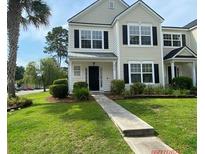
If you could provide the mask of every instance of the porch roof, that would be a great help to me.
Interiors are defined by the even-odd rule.
[[[69,52],[68,55],[69,58],[72,59],[98,59],[102,60],[100,59],[107,60],[116,60],[117,58],[117,56],[113,53],[97,52]]]
[[[164,60],[176,59],[178,58],[182,59],[191,58],[195,59],[197,58],[197,54],[192,50],[188,47],[187,46],[183,46],[185,47],[182,47],[175,49],[171,51],[165,56],[164,55]],[[185,54],[180,54],[184,51],[188,52]]]

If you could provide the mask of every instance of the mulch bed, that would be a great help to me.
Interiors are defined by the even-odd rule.
[[[138,99],[149,98],[165,98],[163,99],[170,98],[197,98],[197,96],[193,95],[185,95],[187,96],[183,95],[179,96],[169,95],[140,95],[130,96],[116,95],[110,94],[106,94],[107,97],[113,100],[117,100],[128,99],[133,99],[140,98]]]

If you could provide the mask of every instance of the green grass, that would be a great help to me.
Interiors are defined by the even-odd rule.
[[[60,154],[77,153],[112,153],[116,154],[121,153],[132,153],[132,152],[121,136],[119,132],[112,122],[99,106],[96,102],[92,101],[77,103],[47,103],[46,98],[50,95],[47,93],[37,93],[25,96],[28,98],[33,99],[34,105],[30,107],[13,112],[8,114],[8,148],[10,154],[25,153],[39,153],[37,154],[46,153],[56,153]]]
[[[131,99],[129,100],[122,100],[118,101],[119,104],[148,123],[155,128],[156,131],[160,138],[167,144],[173,148],[177,151],[182,154],[195,154],[197,147],[196,141],[197,143],[197,122],[196,124],[197,118],[197,113],[196,105],[197,107],[196,99]]]

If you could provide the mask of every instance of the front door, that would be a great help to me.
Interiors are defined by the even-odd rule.
[[[89,89],[92,91],[99,91],[99,67],[97,66],[89,66]]]
[[[168,79],[170,85],[171,83],[172,77],[171,70],[171,66],[168,66]],[[175,77],[176,77],[180,76],[179,75],[177,67],[176,66],[174,67]]]

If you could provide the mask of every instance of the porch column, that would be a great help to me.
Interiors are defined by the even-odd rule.
[[[113,78],[115,81],[116,77],[116,61],[113,61]]]
[[[196,86],[196,63],[197,62],[193,61],[192,66],[192,74],[193,86]]]
[[[175,65],[173,61],[171,63],[171,73],[172,79],[175,78]]]

